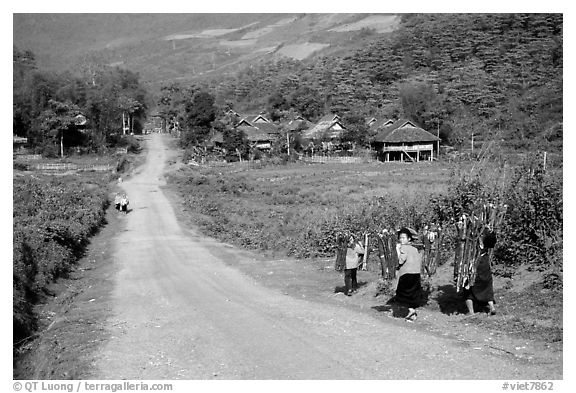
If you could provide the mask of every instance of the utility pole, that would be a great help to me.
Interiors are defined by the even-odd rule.
[[[61,154],[61,158],[63,158],[63,139],[64,131],[61,131],[60,146]]]
[[[543,170],[546,171],[546,164],[547,156],[547,152],[544,152],[543,159]]]
[[[471,153],[473,153],[474,147],[474,133],[472,133],[471,138]]]
[[[290,147],[289,142],[290,144],[289,135],[289,131],[287,134],[287,152],[289,157],[290,155]]]
[[[439,146],[440,142],[439,133],[439,120],[438,118],[437,125],[437,136],[439,139],[437,141],[437,161],[439,158],[439,154],[440,150]]]

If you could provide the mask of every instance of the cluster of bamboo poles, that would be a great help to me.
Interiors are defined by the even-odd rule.
[[[497,231],[502,222],[508,206],[504,204],[497,205],[489,203],[472,210],[475,212],[471,214],[463,214],[456,224],[457,240],[454,263],[454,274],[457,292],[459,292],[469,283],[473,283],[475,279],[475,262],[478,257],[479,249],[478,245],[485,230]]]

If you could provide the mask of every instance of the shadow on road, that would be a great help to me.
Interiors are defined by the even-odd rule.
[[[334,289],[334,293],[344,293],[346,289],[346,287],[344,286],[336,286]],[[364,281],[358,282],[358,289],[359,289],[367,285],[368,283]]]
[[[448,284],[449,285],[438,286],[438,293],[435,298],[439,306],[440,310],[443,314],[450,315],[456,313],[461,314],[465,314],[467,310],[464,299],[461,295],[457,293],[454,285]]]

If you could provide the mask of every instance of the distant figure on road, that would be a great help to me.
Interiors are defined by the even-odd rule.
[[[344,272],[345,289],[345,293],[347,296],[351,296],[353,292],[357,292],[357,271],[358,267],[362,262],[365,251],[361,244],[360,240],[357,240],[352,236],[349,241],[348,247],[346,255],[346,264]]]
[[[394,302],[408,306],[408,313],[405,318],[408,320],[413,320],[417,317],[416,308],[422,305],[423,301],[423,293],[421,283],[421,272],[422,258],[416,247],[412,246],[413,234],[408,228],[402,228],[398,233],[398,238],[400,242],[396,247],[396,251],[399,259],[398,274],[399,278]]]
[[[120,204],[121,206],[121,211],[127,214],[128,210],[129,201],[126,194],[123,194],[121,198]]]
[[[480,250],[480,254],[475,263],[476,271],[475,279],[473,284],[468,283],[465,287],[464,293],[466,305],[468,309],[468,315],[474,315],[474,303],[484,304],[488,304],[491,316],[496,314],[494,303],[493,281],[490,264],[489,250],[495,247],[496,243],[496,236],[491,230],[486,229],[479,243]]]
[[[118,210],[120,213],[120,208],[122,196],[121,197],[120,193],[116,193],[114,200],[114,204],[117,211]]]

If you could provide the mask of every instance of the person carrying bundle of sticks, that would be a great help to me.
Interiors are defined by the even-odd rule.
[[[412,322],[417,316],[416,308],[420,306],[424,303],[424,296],[421,284],[421,279],[422,257],[417,248],[412,245],[412,241],[416,236],[409,228],[403,228],[398,231],[398,238],[400,242],[396,247],[396,251],[398,256],[398,275],[399,277],[395,295],[393,301],[408,307],[408,313],[404,319]]]
[[[344,274],[345,288],[345,295],[350,296],[358,290],[357,279],[357,273],[358,267],[362,264],[364,257],[366,251],[359,240],[351,236],[348,245],[346,254]]]
[[[493,284],[490,262],[490,251],[495,247],[496,241],[496,234],[487,227],[483,233],[479,245],[480,252],[478,257],[475,262],[475,274],[472,282],[467,280],[464,284],[464,294],[466,305],[468,309],[468,315],[474,315],[474,303],[485,304],[489,306],[490,315],[496,314],[494,297]]]
[[[470,283],[474,281],[474,277],[476,273],[475,265],[476,261],[479,256],[479,250],[478,245],[485,230],[488,229],[495,232],[502,222],[507,209],[507,205],[501,205],[497,206],[493,204],[484,205],[479,209],[477,209],[475,214],[464,214],[456,224],[457,238],[457,242],[454,265],[454,278],[456,282],[456,288],[457,292],[461,292],[466,282]],[[487,257],[491,258],[491,252],[490,250]]]

